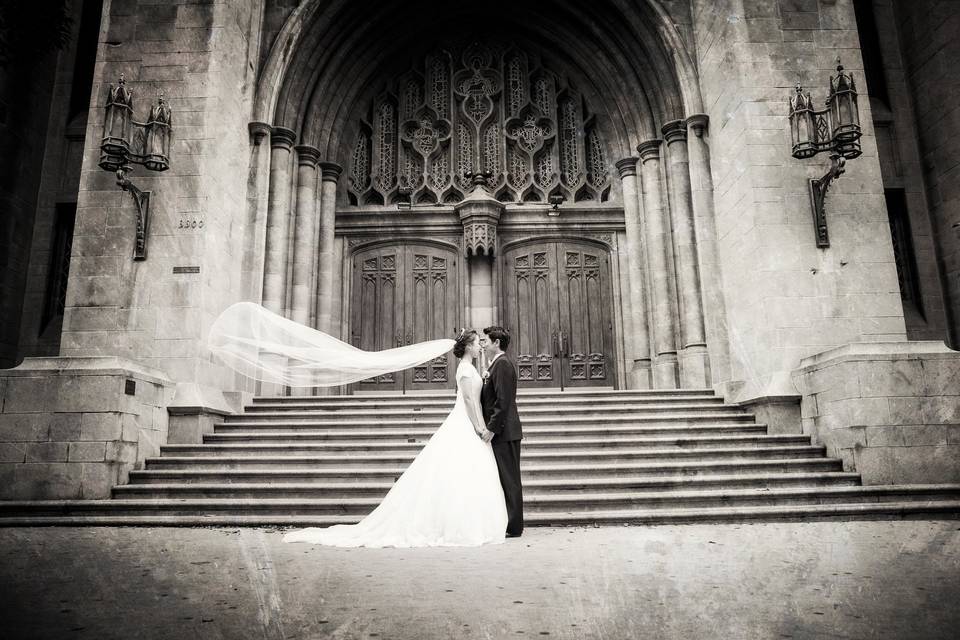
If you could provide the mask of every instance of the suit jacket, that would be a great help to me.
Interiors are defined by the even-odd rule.
[[[492,443],[522,440],[522,427],[516,405],[517,377],[516,366],[505,355],[501,355],[493,362],[488,371],[489,376],[485,379],[481,393],[481,401],[483,416],[488,430],[495,433]]]

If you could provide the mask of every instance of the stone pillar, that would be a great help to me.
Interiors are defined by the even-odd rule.
[[[298,170],[296,184],[296,201],[291,282],[291,319],[303,325],[309,325],[311,314],[310,304],[313,297],[311,289],[315,281],[314,271],[316,263],[316,242],[318,221],[316,212],[318,175],[319,149],[306,145],[296,146]],[[309,389],[302,387],[292,387],[291,395],[309,395]]]
[[[686,123],[680,119],[664,124],[662,131],[667,147],[667,169],[671,191],[671,218],[675,250],[680,318],[680,385],[685,388],[703,388],[709,386],[710,378],[705,332],[702,297],[694,222],[688,153]]]
[[[716,225],[714,214],[714,192],[711,167],[708,128],[709,118],[704,114],[696,114],[687,118],[686,122],[689,132],[687,140],[695,234],[704,313],[705,333],[712,381],[730,380],[730,359],[725,306],[718,255]]]
[[[269,177],[271,148],[268,142],[272,127],[265,122],[249,122],[248,128],[253,146],[250,173],[248,177],[248,218],[244,248],[243,270],[244,274],[244,294],[247,299],[258,301],[262,300],[269,191]]]
[[[648,274],[651,292],[652,310],[651,316],[654,339],[653,379],[655,388],[662,389],[678,388],[677,371],[678,367],[675,322],[671,286],[671,272],[672,268],[670,248],[671,238],[669,221],[665,212],[660,166],[660,152],[661,140],[645,141],[638,146],[642,175],[642,186],[646,227],[646,243]]]
[[[309,305],[311,297],[310,286],[313,279],[312,273],[314,264],[316,230],[317,222],[316,210],[317,166],[319,159],[319,150],[311,146],[301,145],[295,148],[298,158],[298,165],[296,209],[292,288],[292,320],[305,325],[309,323],[310,313]]]
[[[334,268],[333,264],[337,185],[343,168],[339,165],[331,162],[321,162],[320,166],[322,171],[320,229],[317,286],[317,328],[327,333],[332,333],[332,312],[334,277]]]
[[[291,152],[296,136],[293,131],[280,127],[273,127],[271,134],[271,153],[268,212],[263,289],[263,306],[269,310],[282,315],[284,310],[285,292],[285,279],[287,260],[287,247],[291,182]]]
[[[644,295],[644,252],[640,219],[639,198],[637,179],[637,157],[629,157],[620,160],[615,164],[621,179],[623,196],[628,259],[629,299],[627,303],[628,312],[624,325],[627,334],[626,345],[628,365],[628,388],[637,389],[649,389],[651,385],[651,364],[646,302]]]
[[[454,208],[464,228],[464,251],[466,258],[469,282],[469,307],[466,313],[471,327],[480,330],[493,324],[495,320],[495,299],[493,269],[493,257],[497,251],[496,229],[500,218],[506,206],[494,198],[485,190],[487,176],[479,173],[472,176],[474,186],[472,191]]]
[[[494,325],[493,260],[492,256],[475,255],[469,258],[468,263],[469,289],[469,300],[470,308],[468,328],[481,329]]]

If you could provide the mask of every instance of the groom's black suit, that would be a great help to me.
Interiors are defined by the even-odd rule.
[[[504,354],[496,358],[490,367],[481,392],[481,402],[484,419],[488,430],[496,434],[491,442],[498,467],[500,479],[504,492],[508,516],[507,534],[518,535],[523,532],[523,504],[520,471],[520,442],[522,438],[522,428],[516,405],[517,375],[515,366]]]

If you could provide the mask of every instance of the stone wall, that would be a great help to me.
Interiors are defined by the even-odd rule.
[[[844,469],[859,472],[865,484],[937,483],[960,481],[960,356],[940,342],[912,342],[857,344],[841,347],[803,360],[793,379],[802,394],[802,415],[803,433],[812,435],[814,443],[826,445],[828,455],[843,458]]]
[[[58,310],[47,308],[48,285],[53,261],[54,239],[58,205],[76,204],[87,122],[87,109],[73,105],[74,92],[84,92],[89,98],[89,87],[74,86],[76,64],[89,64],[91,70],[96,62],[86,58],[84,49],[88,42],[80,43],[81,38],[95,35],[99,0],[72,3],[73,33],[71,41],[59,55],[50,101],[47,132],[35,141],[45,151],[42,165],[37,167],[35,177],[39,180],[28,270],[25,282],[19,339],[18,358],[58,355],[63,317]],[[83,32],[84,20],[91,21],[89,34]]]
[[[30,258],[33,247],[34,225],[40,175],[43,161],[57,56],[50,54],[32,65],[0,68],[0,368],[11,367],[19,360],[20,324]]]
[[[905,329],[869,104],[861,101],[862,156],[847,163],[847,171],[831,186],[826,205],[831,248],[816,249],[807,180],[824,174],[830,163],[825,156],[805,162],[791,158],[787,102],[799,77],[820,104],[826,97],[829,77],[835,70],[837,55],[860,80],[863,76],[855,20],[851,3],[810,0],[693,0],[693,16],[703,101],[710,120],[711,153],[721,274],[728,317],[732,376],[721,388],[732,399],[746,400],[795,394],[789,373],[803,358],[845,343],[905,339]]]
[[[922,167],[944,298],[948,344],[960,349],[960,105],[957,100],[960,90],[960,40],[956,35],[960,30],[960,13],[956,2],[945,0],[896,0],[895,13],[898,23],[905,73],[913,96]]]
[[[30,358],[26,365],[0,373],[0,499],[98,499],[110,497],[111,487],[125,483],[130,470],[143,467],[144,458],[159,455],[159,447],[167,442],[167,407],[175,390],[162,373],[118,358]]]
[[[880,60],[886,84],[887,99],[871,97],[870,101],[880,159],[883,184],[885,188],[903,189],[909,216],[909,230],[914,251],[920,300],[903,303],[908,340],[942,340],[945,335],[945,316],[932,225],[924,191],[924,183],[911,90],[904,68],[899,31],[894,10],[894,0],[873,0],[872,5],[880,48]],[[866,94],[870,88],[866,86],[860,90]]]
[[[211,1],[115,2],[105,6],[90,122],[87,129],[61,356],[120,356],[157,369],[176,382],[203,388],[209,403],[218,404],[218,390],[234,387],[234,374],[214,364],[202,344],[211,321],[229,304],[242,298],[242,259],[249,232],[246,216],[246,190],[250,153],[247,132],[253,94],[259,37],[260,3],[245,0]],[[134,94],[134,119],[143,120],[162,89],[172,110],[173,136],[169,171],[158,175],[137,167],[130,179],[142,189],[151,190],[151,218],[146,261],[133,262],[134,206],[131,196],[117,188],[114,176],[96,167],[103,120],[103,97],[122,72]],[[196,399],[196,388],[184,393]]]

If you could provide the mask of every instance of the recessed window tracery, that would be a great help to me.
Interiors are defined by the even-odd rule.
[[[549,195],[563,195],[567,201],[606,201],[610,195],[610,174],[605,143],[582,96],[564,79],[543,66],[538,58],[516,48],[473,44],[459,50],[435,52],[424,59],[374,100],[371,119],[361,120],[351,160],[348,190],[352,205],[391,204],[404,199],[417,204],[458,202],[473,186],[466,174],[481,170],[492,175],[486,187],[499,201],[547,202]]]

